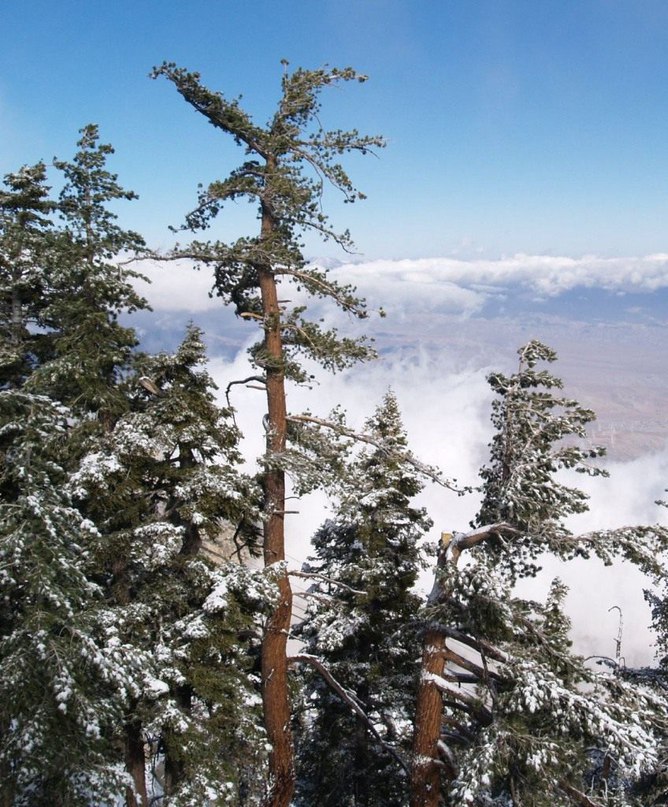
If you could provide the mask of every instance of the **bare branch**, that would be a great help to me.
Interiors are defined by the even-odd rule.
[[[463,550],[468,549],[480,543],[489,538],[505,534],[516,535],[520,535],[522,532],[506,522],[499,522],[478,528],[467,533],[456,533],[450,546],[453,559],[456,561]]]
[[[580,807],[603,807],[602,802],[594,801],[587,795],[565,781],[560,781],[558,787],[572,799],[574,803]]]
[[[232,386],[241,384],[245,385],[252,381],[263,384],[263,389],[266,384],[266,379],[261,376],[254,375],[240,380],[235,380],[228,383],[225,394],[228,407],[232,408],[229,397]]]
[[[288,663],[295,663],[304,662],[315,668],[332,690],[342,698],[383,748],[388,753],[392,756],[407,774],[409,774],[409,767],[400,755],[384,741],[365,712],[357,702],[334,677],[324,664],[317,658],[309,654],[299,654],[288,658]]]
[[[288,575],[309,579],[317,579],[342,588],[356,595],[365,595],[367,592],[355,589],[341,582],[328,577],[319,573],[310,573],[299,571],[289,571]]]
[[[420,473],[446,489],[459,493],[464,493],[468,489],[460,489],[455,486],[454,481],[442,479],[437,471],[422,463],[409,452],[391,452],[382,441],[367,434],[358,432],[343,425],[308,415],[288,415],[286,420],[297,423],[309,423],[329,429],[342,436],[349,437],[357,441],[372,445],[384,452],[389,456],[394,456],[408,463]]]

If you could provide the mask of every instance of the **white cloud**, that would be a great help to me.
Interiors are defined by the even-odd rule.
[[[183,311],[196,312],[213,310],[222,306],[219,298],[209,296],[213,285],[213,277],[211,272],[205,268],[198,271],[194,270],[190,262],[184,261],[144,261],[136,265],[136,270],[148,278],[149,283],[137,279],[134,284],[137,291],[145,297],[155,311]]]
[[[471,321],[472,332],[459,333],[451,316],[476,314],[489,298],[519,287],[541,297],[555,296],[577,287],[596,287],[615,292],[651,292],[668,287],[668,254],[623,258],[533,256],[521,254],[496,260],[443,258],[358,262],[338,265],[328,261],[335,279],[355,284],[372,307],[384,306],[392,316],[373,325],[386,350],[380,361],[334,377],[319,375],[322,383],[312,391],[291,388],[288,401],[291,411],[309,409],[324,416],[337,403],[349,411],[352,425],[360,428],[390,386],[398,397],[412,449],[424,461],[437,466],[463,484],[476,484],[478,467],[485,461],[490,434],[489,415],[490,394],[485,381],[486,363],[507,350],[497,322]],[[567,606],[574,621],[574,635],[579,653],[613,655],[618,626],[617,605],[622,609],[624,622],[623,654],[629,664],[650,663],[653,652],[648,610],[641,591],[647,583],[639,573],[624,563],[608,568],[594,560],[585,563],[551,564],[526,589],[532,597],[543,598],[553,576],[560,575],[570,588]],[[655,451],[630,462],[611,464],[611,480],[594,480],[578,477],[574,484],[583,485],[591,495],[591,511],[573,526],[579,531],[653,522],[667,515],[652,504],[668,484],[668,451]],[[142,266],[154,283],[142,290],[157,311],[203,312],[224,309],[220,300],[209,296],[212,280],[206,269],[198,273],[184,265],[168,263]],[[419,497],[435,523],[432,540],[443,530],[465,530],[478,507],[475,495],[462,497],[430,484]],[[301,513],[287,519],[289,561],[297,567],[309,552],[309,539],[329,513],[324,495],[313,495],[294,505]],[[248,457],[258,457],[263,449],[262,416],[265,410],[263,392],[234,386],[232,394]],[[244,348],[230,364],[214,358],[211,368],[223,394],[228,381],[251,375]],[[326,319],[343,326],[347,334],[361,326],[329,309]],[[621,365],[604,383],[614,391],[616,380],[627,378]],[[586,354],[581,332],[573,334],[575,355]],[[596,369],[586,364],[586,386],[596,382]],[[431,573],[424,576],[423,587],[431,586]],[[513,332],[512,339],[524,340],[526,334]],[[595,341],[596,357],[603,348]],[[487,324],[493,335],[480,329]],[[512,360],[515,343],[507,356]],[[431,320],[421,316],[433,312]]]
[[[359,261],[337,264],[329,259],[321,264],[330,267],[332,277],[355,285],[373,307],[382,306],[388,310],[432,310],[469,315],[479,312],[490,295],[497,295],[509,288],[521,287],[537,295],[545,297],[556,296],[577,287],[596,288],[621,292],[651,292],[668,287],[668,254],[655,254],[646,256],[605,258],[594,256],[575,258],[563,256],[518,254],[497,259],[461,259],[450,257],[414,259]],[[188,262],[147,262],[141,264],[141,270],[151,281],[150,287],[139,281],[138,288],[149,300],[155,310],[194,311],[212,310],[222,305],[219,299],[210,297],[213,280],[211,272],[206,269],[196,272],[190,268]]]
[[[608,290],[649,292],[668,287],[668,254],[657,254],[638,257],[601,258],[593,255],[576,258],[561,256],[519,254],[495,259],[474,258],[465,260],[450,257],[394,260],[380,260],[343,264],[336,270],[340,275],[357,284],[363,293],[368,287],[391,291],[393,287],[411,285],[411,295],[414,285],[431,286],[434,294],[446,293],[450,285],[481,292],[485,286],[490,290],[501,287],[519,285],[528,287],[538,293],[550,296],[559,294],[579,286],[600,288]]]

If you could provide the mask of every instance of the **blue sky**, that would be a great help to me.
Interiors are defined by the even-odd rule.
[[[369,201],[352,208],[328,199],[336,223],[350,227],[359,249],[368,259],[515,254],[639,256],[668,250],[668,3],[660,0],[290,0],[156,2],[133,1],[25,0],[3,3],[0,9],[0,169],[4,174],[24,163],[72,155],[78,128],[89,122],[99,123],[103,138],[117,147],[113,167],[141,199],[123,211],[123,222],[143,231],[153,243],[169,245],[168,224],[178,224],[194,200],[197,183],[223,177],[242,155],[185,104],[169,84],[147,79],[150,68],[166,59],[202,73],[205,84],[230,96],[244,95],[244,104],[259,122],[270,117],[277,94],[283,56],[295,66],[351,65],[371,76],[368,84],[329,91],[323,95],[323,124],[385,135],[389,146],[375,159],[352,158],[346,165]],[[220,233],[227,238],[242,235],[255,225],[245,208],[231,211]],[[308,244],[314,254],[331,254],[333,250]]]

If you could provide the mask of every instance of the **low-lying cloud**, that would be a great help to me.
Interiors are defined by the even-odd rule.
[[[360,430],[389,387],[394,391],[399,402],[412,451],[423,461],[441,468],[445,476],[457,479],[461,486],[478,484],[477,471],[488,458],[488,444],[493,432],[490,421],[491,393],[485,379],[489,367],[463,367],[441,355],[423,351],[415,354],[389,355],[374,363],[336,376],[322,375],[320,385],[313,389],[290,389],[288,405],[293,413],[307,409],[324,416],[338,403],[348,411],[351,425]],[[543,600],[553,577],[560,576],[570,588],[566,606],[573,620],[573,634],[578,652],[588,655],[614,655],[620,608],[624,623],[623,654],[628,665],[650,664],[654,654],[649,610],[642,593],[649,581],[627,563],[606,567],[595,559],[586,562],[548,563],[543,573],[525,587],[523,594]],[[660,522],[668,525],[668,511],[653,504],[668,484],[668,449],[627,462],[609,463],[610,480],[575,475],[569,483],[585,488],[591,497],[591,509],[571,524],[575,532]],[[429,482],[417,502],[425,507],[435,524],[429,538],[436,541],[441,531],[466,530],[479,505],[477,493],[461,496]],[[316,493],[290,505],[298,513],[287,520],[288,561],[296,569],[310,552],[310,540],[317,527],[332,513],[325,495]],[[258,390],[235,386],[231,396],[242,432],[246,434],[245,453],[250,459],[263,451],[262,417],[265,405],[264,396]],[[230,380],[249,375],[246,355],[241,351],[231,364],[215,359],[211,368],[222,390]],[[426,592],[431,586],[433,571],[426,571],[420,585]]]
[[[434,310],[471,316],[480,311],[488,299],[518,288],[541,298],[556,297],[576,288],[595,288],[617,293],[651,293],[668,287],[668,254],[606,258],[592,255],[575,258],[565,256],[529,255],[520,253],[509,257],[459,259],[454,257],[339,262],[328,260],[322,262],[337,280],[354,284],[372,306],[404,311],[408,308]],[[150,279],[150,285],[137,280],[137,289],[146,296],[155,310],[200,312],[221,308],[221,301],[211,294],[213,283],[212,273],[205,268],[196,272],[187,261],[163,262],[145,261],[139,269]]]
[[[481,294],[499,287],[520,285],[529,288],[542,295],[554,296],[578,287],[593,288],[624,292],[651,292],[668,287],[668,254],[656,254],[639,257],[623,257],[605,258],[592,255],[575,258],[562,256],[517,254],[512,256],[493,259],[424,258],[420,259],[380,260],[342,264],[336,271],[359,285],[362,290],[367,286],[387,288],[388,284],[411,285],[420,286],[436,287],[454,285],[478,290]]]
[[[591,495],[591,511],[572,527],[579,531],[666,520],[668,511],[653,504],[668,482],[668,450],[654,418],[665,395],[662,352],[663,334],[642,326],[585,328],[568,325],[573,313],[565,310],[561,330],[552,323],[525,323],[521,314],[501,321],[482,311],[488,301],[520,288],[527,297],[553,298],[577,288],[603,289],[614,294],[651,294],[668,286],[668,254],[623,258],[531,256],[522,254],[496,260],[440,258],[343,263],[327,262],[335,279],[355,284],[372,307],[384,306],[390,315],[384,320],[367,323],[381,348],[381,360],[334,377],[324,376],[315,390],[290,389],[288,403],[291,412],[308,409],[322,416],[339,403],[350,413],[351,424],[359,429],[390,386],[399,399],[411,447],[417,456],[465,484],[476,484],[478,468],[486,459],[491,430],[489,415],[491,396],[484,378],[488,371],[515,366],[515,349],[528,338],[540,338],[559,348],[563,364],[555,372],[576,382],[578,397],[588,405],[594,396],[602,417],[600,428],[628,438],[629,447],[620,455],[619,446],[611,443],[611,455],[628,461],[611,464],[611,480],[576,479]],[[571,588],[567,607],[573,619],[577,650],[586,654],[611,655],[622,609],[625,631],[623,652],[629,664],[649,663],[652,657],[650,616],[641,591],[647,582],[627,563],[608,568],[593,560],[586,563],[552,564],[532,585],[531,596],[543,598],[553,575],[560,575]],[[187,314],[213,324],[208,340],[213,351],[211,369],[223,392],[229,381],[250,375],[244,343],[249,337],[249,329],[235,323],[233,313],[209,294],[213,282],[208,271],[167,263],[141,267],[154,283],[140,288],[161,318],[175,324]],[[465,530],[477,508],[476,495],[462,497],[430,484],[419,498],[434,521],[433,540],[443,530]],[[313,495],[294,505],[301,513],[288,521],[289,561],[297,567],[309,553],[310,537],[330,512],[324,495]],[[263,393],[235,386],[232,393],[248,459],[260,455],[263,447],[262,417],[265,405]],[[344,327],[346,335],[357,326],[328,309],[327,320]],[[239,339],[225,343],[225,356],[220,336],[239,332]],[[422,582],[428,589],[430,574]]]

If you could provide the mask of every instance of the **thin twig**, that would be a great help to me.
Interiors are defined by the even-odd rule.
[[[328,577],[319,573],[310,573],[299,571],[294,571],[290,570],[288,573],[289,575],[308,579],[311,578],[320,580],[345,589],[351,593],[358,595],[365,595],[367,592],[355,589],[341,582]]]

